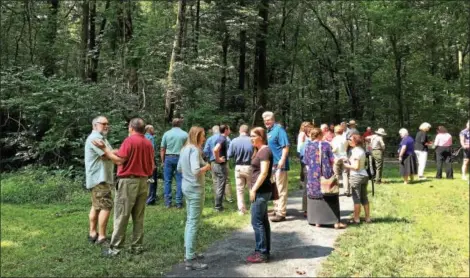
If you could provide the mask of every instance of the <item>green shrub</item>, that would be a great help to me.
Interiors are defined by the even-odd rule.
[[[69,202],[75,198],[85,194],[83,183],[80,179],[73,179],[69,177],[71,169],[67,171],[62,170],[58,171],[52,171],[44,167],[37,168],[31,167],[26,167],[21,170],[6,174],[2,174],[1,189],[1,203],[15,203],[22,204],[26,203],[43,204],[62,202]]]

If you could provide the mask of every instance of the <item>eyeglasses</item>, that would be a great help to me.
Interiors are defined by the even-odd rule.
[[[102,125],[105,126],[109,126],[109,123],[107,123],[97,122],[97,123]]]

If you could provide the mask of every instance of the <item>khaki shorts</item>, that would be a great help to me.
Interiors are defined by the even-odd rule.
[[[113,206],[112,194],[111,189],[111,185],[103,183],[96,185],[91,191],[92,195],[92,205],[95,210],[111,210]]]

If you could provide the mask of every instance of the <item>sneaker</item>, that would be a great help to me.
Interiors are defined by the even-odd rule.
[[[214,211],[218,213],[219,213],[224,211],[224,208],[222,207],[220,208],[214,208]]]
[[[246,261],[249,263],[264,263],[268,262],[268,260],[267,256],[262,254],[258,252],[254,252],[246,258]]]
[[[115,250],[110,248],[105,250],[102,253],[103,256],[106,257],[113,257],[117,256],[120,252],[117,250]]]
[[[193,259],[199,260],[204,259],[205,255],[204,257],[204,254],[200,253],[195,253],[195,258]],[[185,262],[188,260],[184,259],[184,263]]]
[[[198,262],[196,258],[189,260],[185,260],[185,269],[188,270],[203,270],[208,268],[208,266],[209,265]]]
[[[420,180],[424,180],[428,179],[424,176],[421,176],[417,178]]]
[[[281,222],[286,220],[287,219],[283,216],[277,215],[276,216],[269,219],[271,222]]]

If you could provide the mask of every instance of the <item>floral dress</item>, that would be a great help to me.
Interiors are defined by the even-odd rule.
[[[318,141],[310,141],[306,143],[305,152],[303,162],[308,167],[307,178],[307,196],[312,199],[322,198],[323,196],[321,191],[320,178],[322,172],[325,178],[329,178],[334,175],[333,168],[334,158],[331,147],[329,143],[324,141],[320,142]],[[321,149],[322,154],[321,163],[320,162],[320,151],[319,146],[321,142]],[[323,167],[320,170],[320,164]]]

